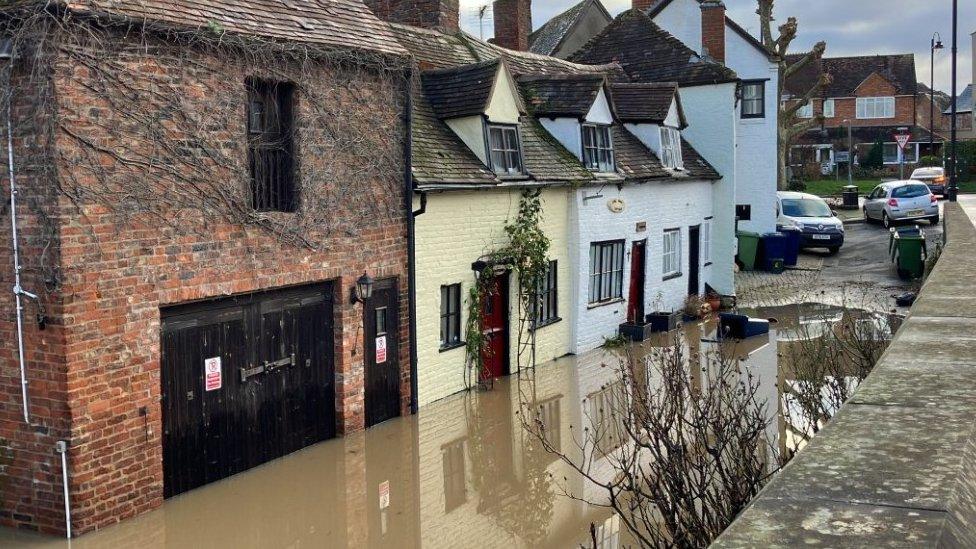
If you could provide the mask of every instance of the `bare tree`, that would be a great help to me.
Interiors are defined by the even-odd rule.
[[[778,122],[778,189],[783,190],[788,186],[787,163],[789,149],[796,137],[823,122],[823,117],[818,115],[808,119],[802,119],[797,116],[798,111],[805,106],[831,82],[831,75],[822,72],[816,84],[799,97],[795,97],[790,103],[782,102],[785,81],[817,60],[821,59],[826,49],[826,42],[819,41],[811,50],[792,63],[787,62],[787,54],[790,46],[797,36],[798,24],[795,17],[789,17],[786,23],[778,27],[779,36],[774,39],[772,33],[774,0],[759,0],[757,13],[760,17],[762,42],[770,55],[779,61],[779,73],[777,99],[780,103]]]
[[[706,547],[759,492],[777,462],[767,435],[771,420],[765,402],[760,401],[757,381],[732,358],[722,358],[722,353],[687,356],[681,336],[676,336],[673,343],[647,351],[639,346],[621,346],[613,380],[584,401],[584,428],[573,428],[573,452],[551,446],[541,414],[529,406],[520,415],[524,426],[538,436],[548,451],[556,454],[605,497],[586,503],[612,508],[639,545],[646,547]],[[565,493],[579,500],[579,495]]]

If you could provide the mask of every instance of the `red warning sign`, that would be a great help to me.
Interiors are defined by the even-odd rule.
[[[221,389],[222,385],[222,372],[221,357],[213,357],[205,360],[205,391],[211,391]]]
[[[377,337],[375,342],[376,352],[376,358],[375,362],[379,364],[385,363],[387,360],[387,339],[385,335]]]
[[[911,137],[911,134],[897,134],[894,136],[899,147],[903,150],[905,149]]]

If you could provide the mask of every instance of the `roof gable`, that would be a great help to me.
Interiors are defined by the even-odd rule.
[[[622,13],[601,32],[570,57],[570,60],[583,63],[599,63],[618,62],[632,80],[646,82],[676,82],[682,85],[700,85],[733,82],[737,80],[735,72],[721,64],[705,60],[675,37],[662,29],[645,14],[638,10],[632,9]]]
[[[582,1],[552,18],[529,35],[529,51],[543,55],[552,55],[557,52],[565,40],[588,13],[595,11],[599,16],[603,16],[607,22],[612,21],[613,17],[599,0],[582,0]]]
[[[884,55],[824,58],[809,64],[786,80],[783,87],[793,95],[803,95],[816,84],[821,74],[826,73],[834,77],[822,94],[826,97],[854,97],[856,90],[875,72],[894,87],[894,95],[915,95],[917,91],[917,81],[913,53],[901,55]],[[787,64],[794,64],[806,54],[792,54],[787,56]]]
[[[138,24],[150,21],[177,28],[198,29],[220,28],[229,33],[246,35],[350,49],[375,51],[384,54],[405,55],[406,51],[396,40],[387,24],[379,20],[361,0],[83,0],[79,1],[58,0],[49,3],[77,13],[112,16],[130,20]]]
[[[619,83],[611,85],[611,93],[618,118],[623,122],[664,124],[673,110],[676,115],[682,129],[687,126],[680,100],[677,83]]]
[[[897,91],[894,85],[886,78],[877,72],[873,72],[865,78],[863,82],[856,87],[853,91],[855,96],[867,96],[878,95],[883,96],[894,95]]]
[[[519,86],[528,107],[534,115],[545,117],[569,117],[583,119],[593,106],[605,81],[605,76],[598,75],[568,75],[524,76],[519,79]]]
[[[956,106],[957,114],[962,113],[968,113],[972,112],[974,107],[973,87],[972,83],[964,89],[962,93],[958,95],[955,102]],[[951,102],[949,107],[943,111],[943,114],[948,115],[952,115],[952,105]]]
[[[451,68],[426,71],[421,75],[424,92],[437,116],[442,119],[447,119],[484,114],[488,108],[497,77],[498,77],[501,63],[498,59]]]

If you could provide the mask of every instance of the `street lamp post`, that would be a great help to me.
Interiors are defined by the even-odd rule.
[[[951,202],[955,202],[957,198],[957,148],[957,65],[958,21],[958,0],[953,0],[952,9],[952,25],[951,94],[951,135],[950,158],[949,166],[950,168],[950,176],[948,192],[948,197]]]
[[[930,49],[931,57],[931,63],[930,76],[931,80],[930,87],[930,125],[929,129],[930,133],[930,145],[929,154],[934,156],[934,130],[936,125],[934,115],[934,55],[936,50],[944,49],[940,34],[937,32],[932,36]]]
[[[844,119],[843,123],[847,123],[848,129],[848,185],[852,187],[853,183],[852,169],[854,158],[852,129],[853,121],[850,119]]]

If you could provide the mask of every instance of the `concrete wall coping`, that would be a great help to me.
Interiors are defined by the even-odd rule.
[[[976,226],[960,204],[945,204],[948,243],[939,262],[927,280],[914,307],[882,358],[851,400],[845,404],[831,422],[776,476],[712,546],[720,548],[773,547],[976,547],[976,327],[976,253]]]

